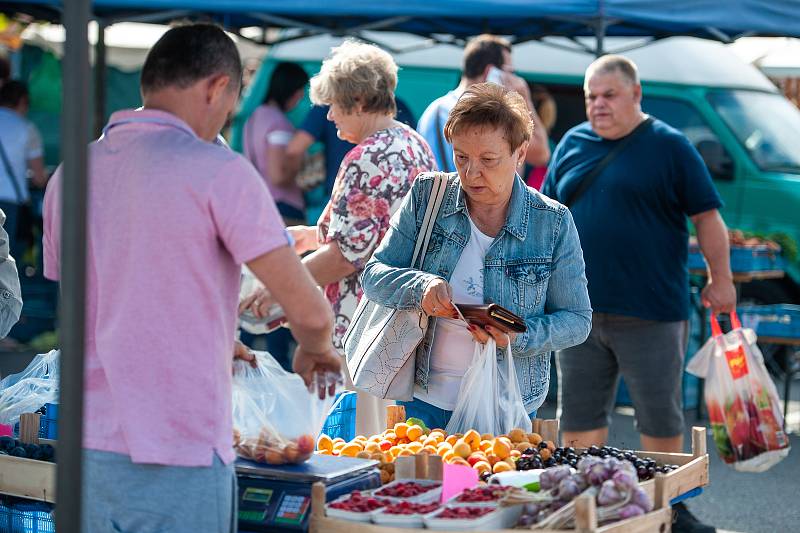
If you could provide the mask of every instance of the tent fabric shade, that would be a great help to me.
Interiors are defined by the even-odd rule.
[[[741,0],[733,2],[719,2],[715,0],[541,0],[444,0],[437,2],[426,0],[350,0],[339,2],[323,0],[175,0],[94,0],[93,11],[96,16],[113,20],[133,20],[139,17],[158,17],[160,11],[173,18],[191,14],[207,14],[229,28],[239,28],[252,26],[299,27],[310,33],[349,33],[369,29],[401,31],[423,35],[449,35],[459,39],[486,32],[512,36],[517,40],[528,40],[548,36],[586,36],[600,34],[604,36],[646,36],[687,35],[726,41],[745,35],[769,35],[800,36],[800,0]],[[1,2],[1,6],[56,20],[61,10],[61,0],[30,0],[26,2]]]

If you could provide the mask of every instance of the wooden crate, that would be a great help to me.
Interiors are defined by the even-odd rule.
[[[666,533],[671,531],[672,514],[664,488],[666,477],[660,473],[654,481],[655,510],[642,516],[618,522],[601,527],[597,526],[595,501],[593,497],[581,496],[576,501],[576,531],[580,533]],[[389,527],[366,523],[353,522],[327,517],[325,513],[326,487],[321,483],[315,483],[312,487],[312,511],[310,522],[309,533],[417,533],[420,529]],[[427,456],[419,455],[415,457],[398,457],[398,468],[403,478],[418,479],[441,479],[441,459],[437,456]],[[520,533],[520,529],[492,530],[499,533]],[[564,533],[564,530],[534,530],[540,533]]]
[[[665,475],[665,483],[664,492],[668,502],[677,497],[694,489],[707,486],[709,482],[709,461],[706,444],[706,427],[692,427],[692,454],[642,451],[634,451],[640,457],[649,457],[661,464],[677,465],[679,468]],[[558,443],[559,421],[552,419],[547,420],[533,419],[534,432],[540,433],[544,440],[549,440]],[[641,485],[652,499],[655,495],[655,479],[642,482]]]
[[[55,492],[56,464],[49,462],[16,457],[8,455],[0,455],[0,494],[4,494],[51,503],[55,503]],[[57,441],[38,438],[40,414],[25,413],[20,416],[20,441],[34,444],[45,443],[55,446]]]

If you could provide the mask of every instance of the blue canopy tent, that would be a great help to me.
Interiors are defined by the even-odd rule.
[[[602,55],[605,36],[638,36],[655,39],[673,35],[685,35],[728,41],[751,35],[800,37],[800,0],[735,0],[727,3],[714,0],[446,0],[435,2],[428,0],[291,0],[63,0],[29,0],[25,2],[0,1],[0,13],[27,13],[38,19],[63,22],[67,29],[64,60],[63,131],[71,133],[63,138],[64,169],[62,250],[67,250],[62,259],[61,285],[62,289],[61,310],[62,368],[60,437],[57,488],[59,511],[56,517],[59,533],[80,532],[81,476],[82,391],[83,374],[86,241],[87,141],[90,137],[89,116],[89,74],[87,20],[97,19],[101,28],[122,21],[163,22],[178,18],[211,18],[233,31],[248,27],[296,28],[295,32],[285,32],[277,40],[293,39],[323,33],[356,35],[367,30],[403,31],[429,37],[434,41],[462,43],[467,37],[485,32],[507,35],[515,42],[558,36],[572,37],[595,36],[594,48],[575,40],[575,46]],[[102,88],[104,42],[102,30],[98,39],[95,87]],[[261,42],[272,44],[264,31]]]

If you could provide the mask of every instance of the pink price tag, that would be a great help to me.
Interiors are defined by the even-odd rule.
[[[445,502],[455,495],[466,489],[477,487],[479,481],[478,472],[471,467],[445,463],[443,466],[443,480],[441,502]]]

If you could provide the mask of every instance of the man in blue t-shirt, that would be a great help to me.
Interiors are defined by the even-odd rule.
[[[736,298],[729,262],[728,231],[718,211],[722,203],[699,154],[683,134],[659,120],[650,120],[641,112],[641,89],[635,64],[622,56],[603,56],[587,68],[584,85],[587,121],[568,131],[554,151],[542,192],[570,206],[581,240],[593,312],[593,329],[585,344],[557,353],[560,372],[559,403],[563,441],[574,447],[605,444],[619,375],[623,375],[634,405],[637,429],[641,432],[642,449],[650,451],[682,452],[684,426],[681,389],[689,316],[687,216],[694,224],[700,246],[708,264],[708,282],[702,293],[703,303],[715,313],[733,311]],[[591,180],[590,172],[620,143],[615,157]],[[590,176],[589,185],[576,194],[585,176]]]
[[[504,38],[484,33],[470,41],[464,49],[461,81],[456,88],[433,101],[424,111],[417,126],[417,131],[425,138],[435,155],[438,168],[445,172],[455,172],[452,146],[444,137],[443,129],[451,111],[462,94],[470,86],[477,83],[494,82],[519,93],[526,101],[534,126],[533,135],[526,156],[526,162],[535,166],[545,166],[550,158],[550,150],[547,132],[542,123],[531,100],[530,88],[524,79],[514,74],[511,44]]]

